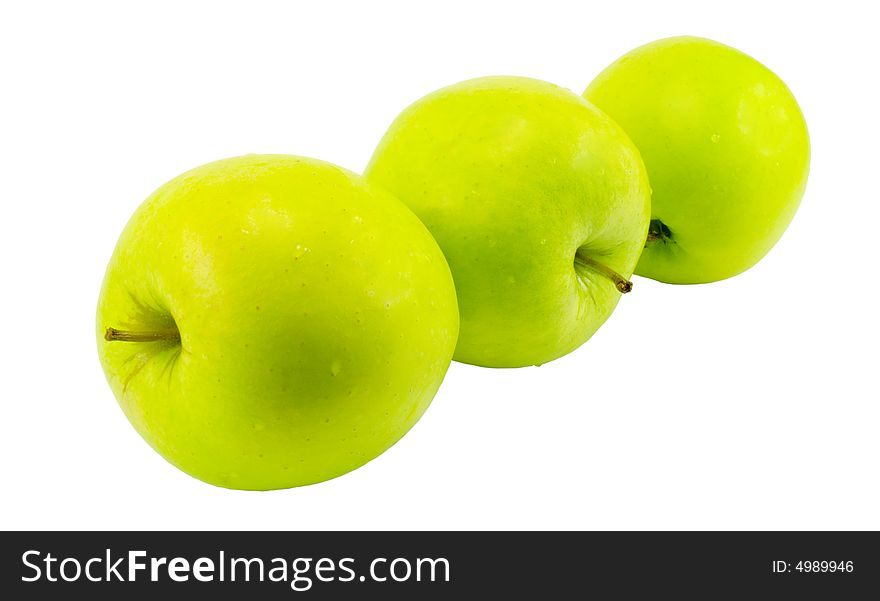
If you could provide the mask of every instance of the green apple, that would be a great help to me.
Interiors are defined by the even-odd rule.
[[[322,161],[282,155],[252,155],[210,163],[179,176],[155,191],[134,214],[121,236],[108,266],[97,309],[98,351],[107,379],[125,414],[144,439],[172,464],[206,482],[229,488],[264,490],[306,485],[342,475],[376,457],[402,437],[427,409],[450,363],[458,331],[458,315],[452,276],[440,250],[426,228],[401,202],[349,172]]]
[[[575,93],[545,82],[519,77],[488,77],[460,83],[432,93],[410,106],[395,120],[375,151],[364,175],[369,181],[384,187],[407,204],[430,229],[446,256],[456,282],[461,318],[461,331],[454,358],[462,362],[491,367],[515,367],[545,363],[572,351],[591,337],[613,311],[622,292],[630,291],[629,279],[647,237],[650,197],[648,179],[636,147],[613,121]]]
[[[669,283],[704,283],[731,277],[756,264],[777,242],[795,214],[806,185],[810,156],[809,140],[805,120],[792,93],[776,75],[751,57],[718,42],[692,37],[663,39],[633,50],[605,69],[590,85],[583,95],[617,121],[639,148],[653,188],[651,225],[646,247],[635,273]]]

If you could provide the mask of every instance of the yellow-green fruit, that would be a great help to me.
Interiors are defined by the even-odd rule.
[[[453,282],[444,257],[427,230],[402,203],[353,174],[328,163],[299,157],[250,155],[211,163],[183,174],[157,190],[134,214],[121,236],[107,270],[97,310],[98,351],[108,381],[128,419],[147,442],[175,466],[211,484],[240,489],[273,489],[314,483],[341,475],[376,457],[406,433],[428,407],[450,363],[459,325]]]
[[[489,77],[460,83],[432,93],[406,109],[394,122],[378,146],[364,174],[367,179],[386,188],[412,208],[437,239],[450,264],[456,284],[461,314],[461,334],[454,358],[463,362],[492,367],[514,367],[545,363],[574,350],[592,336],[613,311],[643,248],[648,226],[650,195],[647,177],[636,147],[613,121],[575,93],[546,82],[519,77]]]
[[[635,273],[670,283],[704,283],[731,277],[756,264],[780,238],[796,212],[806,185],[811,152],[805,120],[792,93],[774,73],[752,58],[732,48],[710,40],[691,37],[662,39],[631,51],[604,70],[587,89],[583,95],[619,123],[640,150],[652,185],[652,221],[647,245]]]

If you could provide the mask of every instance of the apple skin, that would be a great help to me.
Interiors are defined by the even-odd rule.
[[[171,463],[201,480],[227,488],[262,490],[300,486],[337,477],[373,459],[401,438],[427,409],[450,363],[458,331],[458,315],[452,278],[443,255],[427,230],[402,203],[350,172],[319,160],[279,155],[252,155],[213,162],[181,175],[157,190],[134,214],[120,238],[106,272],[97,312],[97,347],[107,379],[126,416],[143,438]],[[180,330],[178,341],[132,342],[104,339],[108,327],[137,331]]]
[[[735,276],[757,263],[779,240],[795,214],[806,185],[810,159],[810,145],[805,120],[792,93],[774,73],[749,56],[715,41],[692,37],[678,37],[656,41],[631,51],[604,70],[586,89],[584,96],[616,120],[639,148],[652,184],[652,233],[635,273],[664,282],[685,284],[711,282]],[[657,236],[664,228],[669,237]]]
[[[575,253],[583,252],[627,278],[631,274],[645,241],[650,209],[650,193],[646,173],[636,148],[613,121],[572,91],[541,81],[517,77],[487,77],[459,83],[432,93],[404,110],[381,140],[364,174],[369,181],[384,187],[410,207],[431,231],[447,258],[456,283],[462,326],[454,358],[459,361],[489,367],[518,367],[545,363],[569,353],[589,339],[614,310],[621,294],[610,279],[594,271],[574,267]]]

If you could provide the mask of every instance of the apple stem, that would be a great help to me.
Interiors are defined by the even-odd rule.
[[[619,292],[623,294],[629,293],[632,289],[633,285],[631,281],[625,278],[609,267],[579,252],[575,256],[575,263],[604,275],[612,281]]]
[[[104,338],[108,341],[144,342],[180,340],[180,331],[176,328],[171,328],[160,330],[135,332],[108,327],[105,332]]]

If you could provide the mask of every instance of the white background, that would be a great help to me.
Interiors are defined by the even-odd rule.
[[[0,528],[74,529],[880,529],[878,346],[878,105],[876,21],[868,13],[872,3],[674,2],[445,2],[328,2],[23,2],[0,9],[0,259],[2,263],[2,378],[0,382]],[[683,288],[641,279],[597,336],[573,354],[537,369],[493,370],[453,364],[437,398],[420,423],[396,446],[364,468],[325,484],[271,493],[230,492],[199,482],[167,464],[131,429],[107,387],[96,356],[92,317],[103,272],[121,228],[139,203],[157,186],[184,170],[212,160],[251,152],[305,154],[361,171],[386,126],[404,106],[435,88],[476,76],[509,73],[546,79],[580,92],[601,69],[627,50],[657,38],[682,34],[710,37],[739,48],[767,64],[792,87],[808,120],[813,151],[811,178],[800,211],[781,242],[755,269],[723,283]]]

